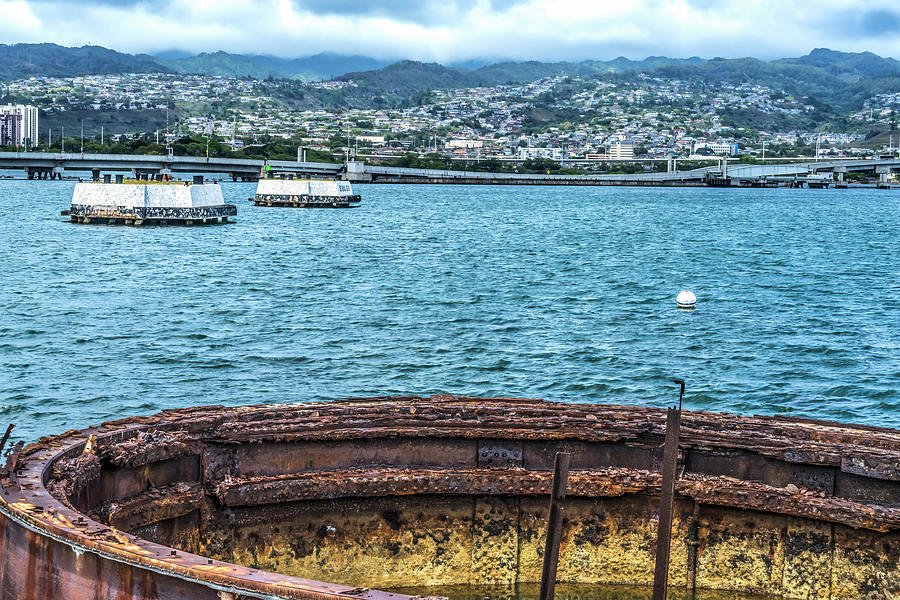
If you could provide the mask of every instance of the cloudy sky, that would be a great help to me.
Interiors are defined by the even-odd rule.
[[[896,0],[595,0],[45,0],[0,0],[0,9],[7,19],[4,43],[50,41],[66,45],[97,44],[127,52],[154,52],[177,49],[195,52],[221,50],[295,57],[327,51],[345,54],[362,54],[384,59],[409,58],[447,62],[481,58],[539,59],[543,60],[628,57],[641,58],[651,55],[717,57],[755,56],[765,58],[803,55],[816,46],[855,52],[866,50],[900,59],[900,2]]]

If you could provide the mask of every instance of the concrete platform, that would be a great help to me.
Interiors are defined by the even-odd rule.
[[[357,194],[353,194],[351,184],[345,181],[327,180],[293,179],[265,179],[258,182],[256,196],[248,200],[259,206],[303,208],[346,208],[358,205],[362,198]]]
[[[220,186],[215,184],[176,182],[139,182],[105,183],[97,182],[76,184],[70,209],[61,213],[70,217],[71,222],[84,224],[159,225],[195,225],[223,223],[238,213],[235,205],[225,204]]]

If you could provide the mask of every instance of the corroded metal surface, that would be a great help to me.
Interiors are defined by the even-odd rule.
[[[534,582],[540,573],[546,506],[556,451],[571,452],[566,532],[560,556],[561,581],[650,583],[666,412],[647,408],[547,403],[536,400],[435,397],[363,398],[345,402],[229,408],[213,407],[167,411],[152,417],[127,419],[44,439],[13,454],[0,478],[0,585],[4,598],[218,598],[220,592],[254,598],[399,598],[365,587],[397,584],[399,577],[420,577],[405,584]],[[900,578],[900,431],[823,422],[685,412],[682,418],[670,578],[672,585],[771,592],[794,598],[891,598]],[[346,584],[322,583],[318,577]]]
[[[361,201],[360,194],[340,195],[313,195],[307,194],[293,195],[271,194],[258,194],[254,197],[249,199],[256,206],[306,208],[321,207],[325,208],[338,207],[344,208],[358,205]]]
[[[237,210],[236,205],[226,205],[190,207],[162,207],[142,206],[138,207],[120,206],[101,206],[72,204],[68,211],[63,211],[64,215],[69,216],[72,223],[117,224],[174,224],[179,223],[202,224],[224,222],[230,217],[236,216]]]

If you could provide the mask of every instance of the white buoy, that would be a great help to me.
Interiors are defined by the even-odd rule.
[[[681,309],[691,309],[695,308],[696,301],[696,297],[691,291],[687,290],[683,290],[677,295],[676,300],[677,307]]]

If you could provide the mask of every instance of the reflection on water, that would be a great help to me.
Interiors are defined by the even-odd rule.
[[[388,591],[411,595],[432,596],[443,596],[453,600],[530,600],[538,598],[540,585],[531,583],[512,586],[491,586],[473,585],[393,588]],[[556,600],[650,600],[652,596],[652,587],[642,586],[582,584],[561,584],[556,585],[555,596]],[[668,600],[765,600],[771,597],[736,592],[701,590],[692,593],[682,589],[673,588],[668,591]]]

